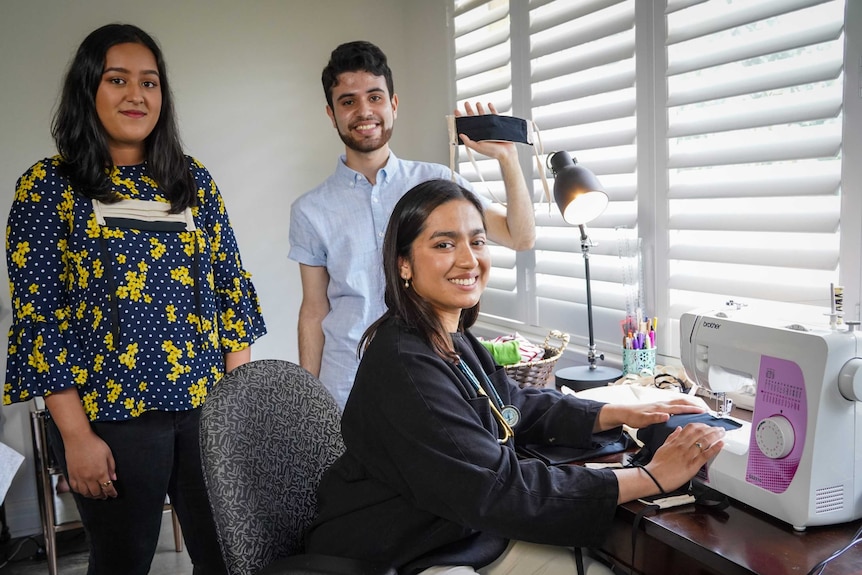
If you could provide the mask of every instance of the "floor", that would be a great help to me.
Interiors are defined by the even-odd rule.
[[[170,512],[163,515],[159,545],[150,570],[150,575],[190,575],[193,570],[186,550],[179,552],[175,550]],[[58,561],[58,575],[85,575],[87,570],[87,542],[82,529],[57,533]],[[27,538],[13,558],[4,566],[0,568],[0,575],[45,575],[49,572],[44,555],[33,557],[37,552],[37,544],[33,539]],[[13,553],[21,540],[13,540],[0,548],[0,566],[6,561],[9,554]]]

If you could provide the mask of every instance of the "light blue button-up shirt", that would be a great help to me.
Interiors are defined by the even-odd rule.
[[[330,278],[327,293],[331,309],[322,323],[325,340],[319,378],[332,394],[341,408],[345,405],[358,367],[357,348],[360,339],[366,328],[384,313],[384,278],[382,268],[382,247],[388,219],[398,200],[415,185],[433,179],[451,179],[451,169],[439,164],[400,160],[391,151],[387,164],[378,171],[374,186],[362,174],[346,167],[344,154],[338,161],[335,172],[319,186],[304,194],[292,204],[289,234],[290,245],[289,258],[305,265],[326,267]],[[466,188],[473,189],[468,182],[456,174],[457,182]]]

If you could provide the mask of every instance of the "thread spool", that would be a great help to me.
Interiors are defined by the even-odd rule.
[[[832,308],[836,316],[836,323],[840,325],[843,323],[843,302],[844,290],[843,286],[837,286],[833,285],[831,297],[832,299]]]

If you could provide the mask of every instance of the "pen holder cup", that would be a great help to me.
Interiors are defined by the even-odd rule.
[[[655,374],[656,358],[656,347],[646,349],[623,349],[623,369],[624,375],[630,374],[640,376],[652,376]]]

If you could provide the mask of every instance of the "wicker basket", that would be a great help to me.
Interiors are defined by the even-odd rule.
[[[543,359],[504,366],[507,373],[521,387],[544,387],[550,379],[555,364],[566,348],[570,338],[569,334],[556,330],[551,330],[546,337],[542,346],[545,351]],[[555,347],[550,344],[555,338],[560,344]]]

